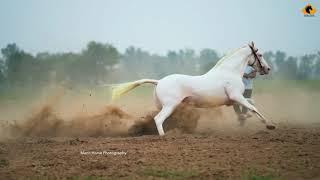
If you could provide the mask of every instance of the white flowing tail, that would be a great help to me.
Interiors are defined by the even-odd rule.
[[[114,85],[112,88],[112,100],[118,99],[118,98],[129,91],[140,85],[145,83],[149,83],[157,85],[158,81],[159,80],[149,79],[142,79],[140,80],[119,84]]]

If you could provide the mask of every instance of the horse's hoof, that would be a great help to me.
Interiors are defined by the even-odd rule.
[[[274,130],[276,127],[273,125],[266,125],[266,128],[270,130]]]

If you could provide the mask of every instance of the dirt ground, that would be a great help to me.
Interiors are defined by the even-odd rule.
[[[67,103],[68,106],[57,106],[57,100],[48,100],[49,104],[33,109],[34,112],[22,121],[2,121],[0,148],[0,179],[47,179],[51,178],[68,179],[116,179],[120,178],[129,179],[320,179],[320,124],[318,120],[317,111],[312,111],[312,102],[319,95],[309,96],[295,96],[300,98],[299,102],[306,107],[302,108],[291,102],[289,97],[280,96],[275,99],[268,95],[262,95],[256,96],[256,100],[264,103],[264,109],[257,105],[267,117],[271,117],[278,129],[268,130],[254,117],[249,119],[244,127],[240,127],[233,112],[231,107],[216,109],[203,110],[182,106],[165,123],[166,136],[160,138],[156,133],[152,118],[157,112],[151,107],[152,99],[148,100],[132,99],[115,104],[97,108],[98,102],[85,99],[86,105],[72,101],[74,105]],[[284,108],[280,108],[284,101],[289,105]],[[73,116],[65,111],[76,112]],[[83,111],[74,111],[81,108]]]
[[[0,169],[1,179],[18,179],[22,177],[36,178],[51,177],[68,178],[85,177],[122,178],[134,179],[157,178],[167,178],[222,179],[238,179],[257,176],[274,177],[280,177],[284,179],[320,179],[320,128],[282,127],[274,131],[262,130],[258,132],[238,135],[222,133],[202,134],[178,134],[172,133],[164,137],[159,137],[155,135],[148,135],[137,137],[112,138],[104,137],[91,138],[87,137],[79,138],[67,138],[63,137],[57,138],[24,138],[17,141],[10,141],[0,144]],[[126,152],[126,155],[94,154],[81,154],[81,151],[90,151],[101,152],[105,151],[120,152]]]

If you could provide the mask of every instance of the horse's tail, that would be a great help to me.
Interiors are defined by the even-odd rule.
[[[118,99],[118,98],[129,91],[142,84],[147,83],[151,83],[157,85],[158,81],[159,80],[149,79],[142,79],[140,80],[119,84],[114,85],[112,89],[112,100]]]

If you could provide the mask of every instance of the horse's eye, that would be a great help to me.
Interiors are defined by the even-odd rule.
[[[262,54],[258,54],[259,57],[262,57]]]

